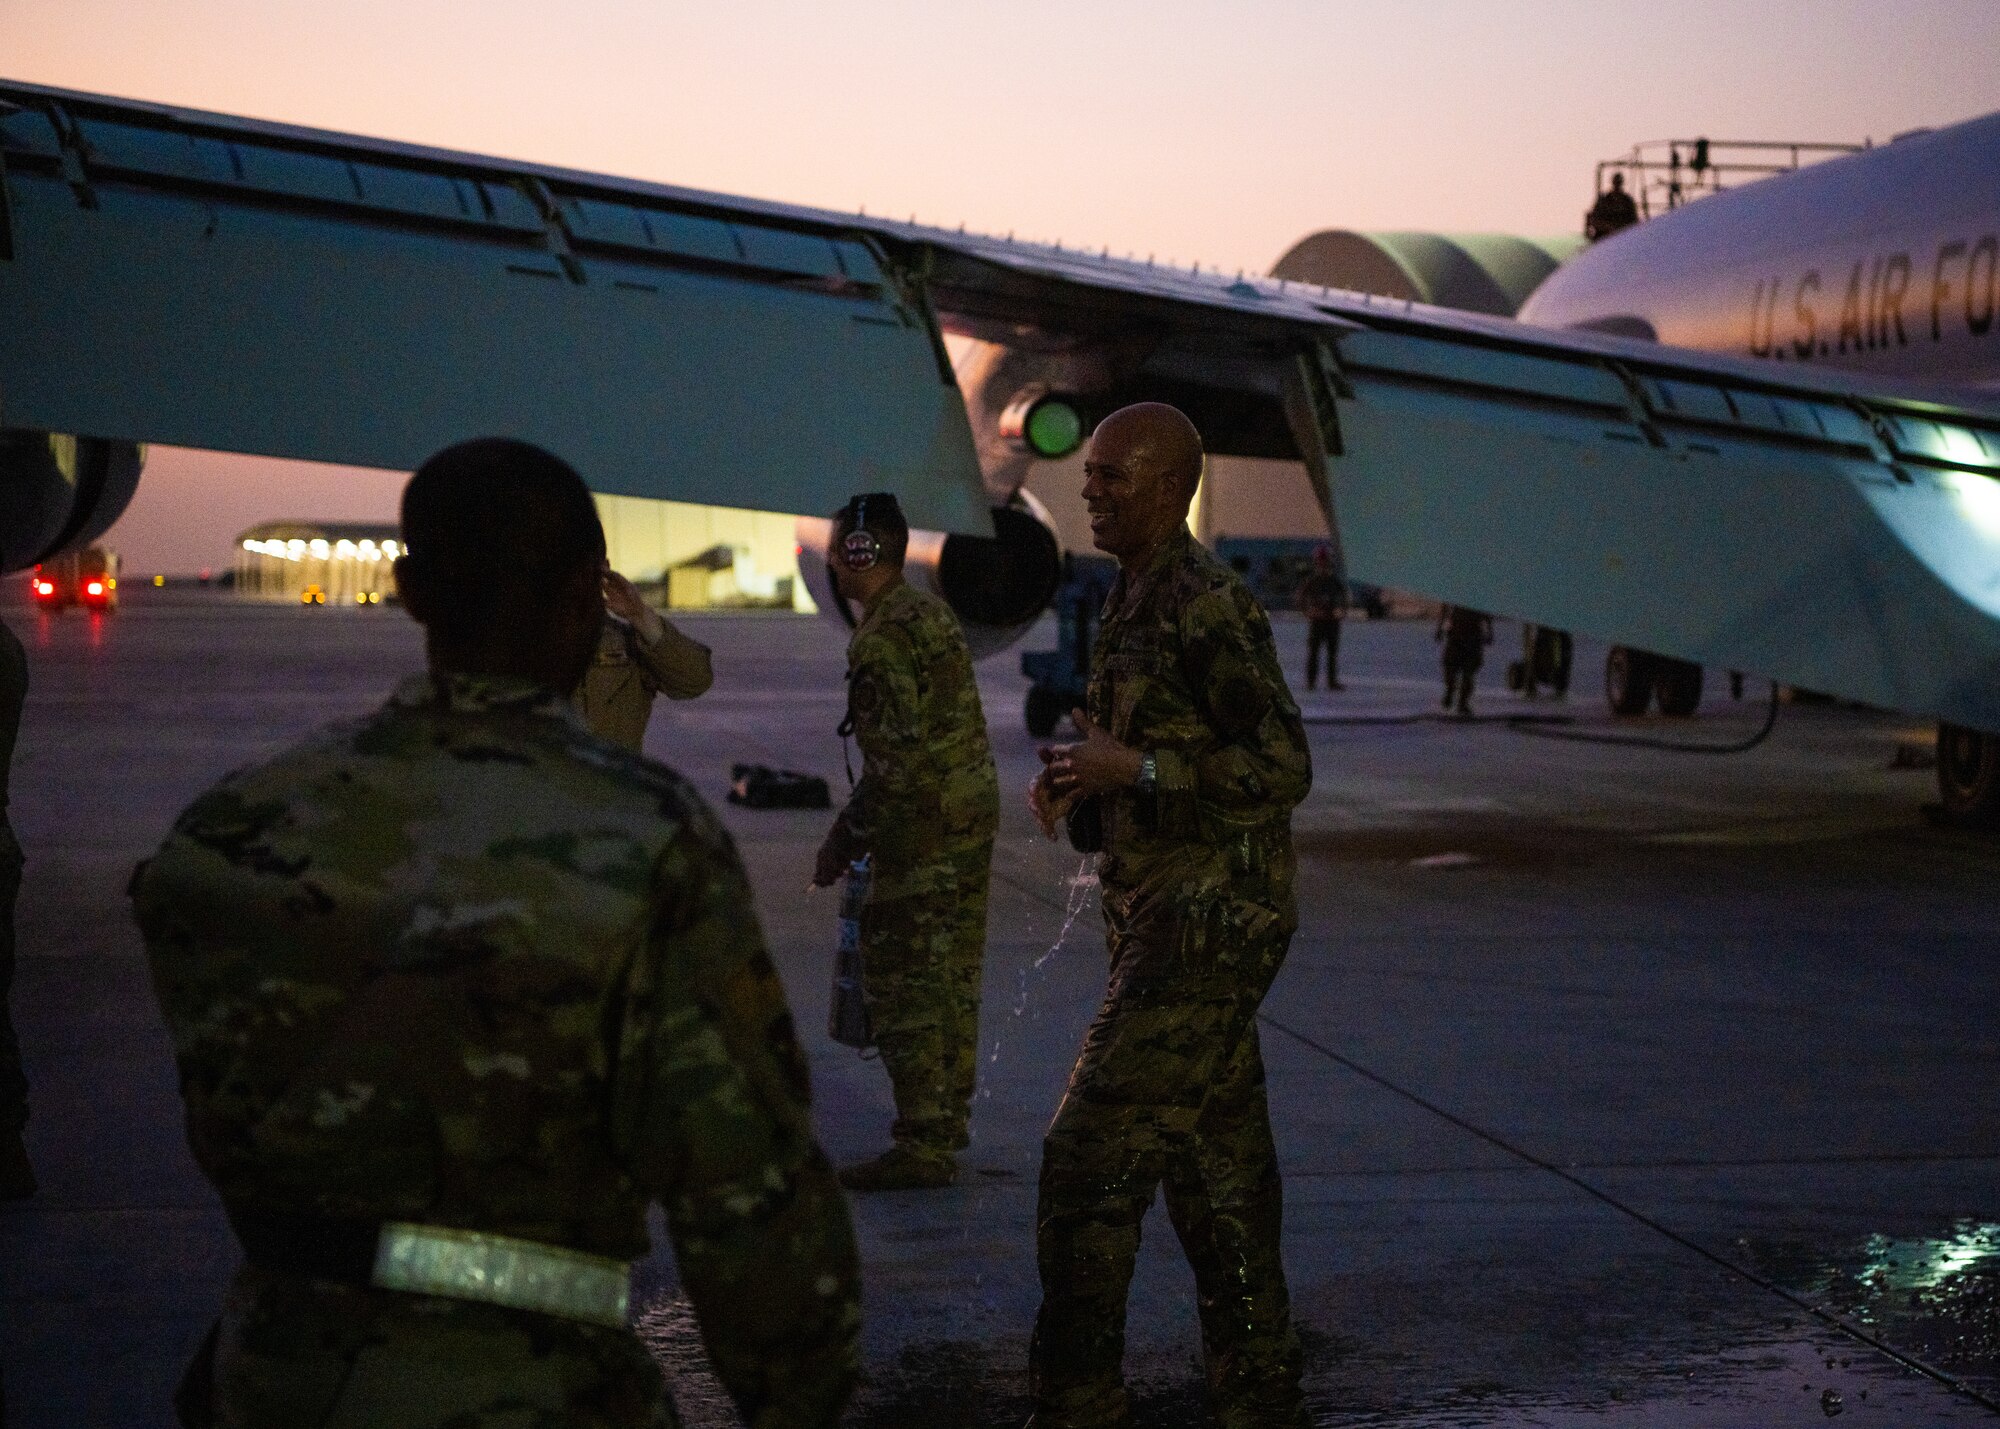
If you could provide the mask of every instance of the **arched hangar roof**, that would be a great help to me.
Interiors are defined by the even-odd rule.
[[[1501,316],[1513,316],[1532,291],[1565,260],[1586,245],[1582,237],[1524,237],[1502,234],[1439,234],[1416,232],[1367,232],[1331,228],[1312,234],[1296,243],[1273,267],[1272,276],[1311,284],[1413,300],[1441,307]]]

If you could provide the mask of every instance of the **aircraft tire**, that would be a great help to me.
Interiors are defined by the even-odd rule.
[[[2000,829],[2000,735],[1943,723],[1939,724],[1937,748],[1937,775],[1942,808],[1946,821],[1964,827]]]
[[[1064,710],[1064,702],[1057,692],[1040,685],[1030,686],[1025,700],[1024,721],[1028,732],[1035,738],[1047,738],[1053,735]]]
[[[1652,700],[1659,661],[1649,653],[1623,646],[1613,646],[1606,654],[1604,696],[1613,715],[1632,716],[1643,714]]]
[[[1687,661],[1658,658],[1655,671],[1655,690],[1661,714],[1684,718],[1693,716],[1699,707],[1703,693],[1704,673],[1702,665]]]

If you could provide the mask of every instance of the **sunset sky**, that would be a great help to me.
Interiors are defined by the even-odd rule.
[[[6,77],[841,209],[854,209],[1262,270],[1303,234],[1327,226],[1562,233],[1578,227],[1596,163],[1641,140],[1703,133],[1719,138],[1859,140],[1969,118],[2000,106],[2000,5],[1988,0],[1653,0],[1431,0],[1422,4],[1156,0],[684,4],[637,0],[0,0],[0,73]],[[113,540],[134,573],[225,563],[235,531],[271,517],[389,517],[400,477],[161,451]]]

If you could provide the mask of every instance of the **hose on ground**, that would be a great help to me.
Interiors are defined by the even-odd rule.
[[[1726,743],[1674,740],[1656,736],[1609,733],[1574,728],[1577,719],[1572,715],[1520,714],[1474,716],[1431,711],[1392,715],[1304,715],[1304,724],[1340,727],[1404,726],[1431,723],[1451,725],[1501,724],[1523,735],[1574,742],[1709,755],[1736,754],[1755,748],[1769,737],[1777,721],[1782,687],[1773,680],[1765,719],[1758,730],[1743,739]]]

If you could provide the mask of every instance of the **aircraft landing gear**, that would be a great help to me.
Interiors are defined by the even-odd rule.
[[[1662,714],[1677,717],[1693,716],[1700,704],[1704,682],[1703,667],[1697,664],[1623,646],[1613,646],[1607,654],[1605,670],[1605,696],[1613,714],[1624,716],[1643,715],[1656,698]]]
[[[1656,657],[1657,665],[1655,676],[1655,693],[1661,713],[1673,717],[1689,717],[1696,713],[1702,697],[1704,680],[1703,667],[1692,662]]]
[[[1946,821],[1960,826],[1993,829],[2000,828],[2000,735],[1943,723],[1938,728],[1937,753],[1937,775],[1943,813]]]
[[[1622,646],[1613,646],[1606,656],[1604,685],[1607,704],[1614,715],[1629,716],[1643,714],[1651,701],[1653,690],[1653,658],[1645,652]]]

